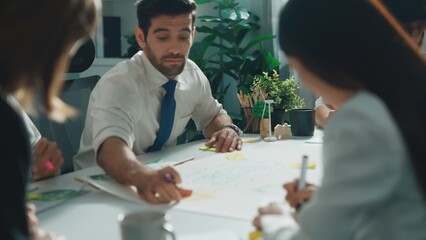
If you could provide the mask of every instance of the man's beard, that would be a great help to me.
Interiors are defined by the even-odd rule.
[[[158,62],[156,56],[151,50],[151,49],[147,43],[146,48],[146,52],[145,54],[153,66],[166,77],[173,77],[180,74],[183,70],[185,66],[186,61],[185,61],[185,57],[184,55],[176,54],[172,54],[164,56],[163,55],[159,61]],[[169,67],[162,65],[162,62],[167,59],[182,59],[184,60],[181,65],[176,65],[172,67]]]

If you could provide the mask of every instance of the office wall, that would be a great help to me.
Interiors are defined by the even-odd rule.
[[[125,40],[124,35],[130,34],[134,32],[134,30],[137,25],[136,8],[134,5],[134,0],[120,0],[118,1],[103,1],[103,16],[117,16],[121,18],[121,34],[122,38],[121,45],[121,50],[122,54],[126,53],[129,46]]]

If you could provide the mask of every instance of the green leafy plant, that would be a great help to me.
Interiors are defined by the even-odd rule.
[[[262,75],[256,75],[250,87],[251,92],[255,92],[261,90],[264,98],[274,100],[275,103],[271,105],[273,109],[281,109],[288,110],[303,107],[304,103],[303,99],[297,95],[297,91],[300,87],[300,84],[294,81],[294,76],[291,76],[287,79],[281,80],[277,71],[273,70],[271,75],[264,71]]]
[[[264,35],[252,38],[253,33],[260,29],[259,18],[244,7],[240,6],[237,0],[195,0],[198,5],[210,3],[216,4],[213,9],[217,11],[217,15],[198,16],[198,21],[202,22],[204,26],[197,26],[196,30],[199,41],[194,42],[190,51],[189,58],[197,64],[209,80],[213,96],[222,104],[224,98],[228,91],[230,84],[224,85],[223,80],[225,75],[235,81],[238,89],[245,93],[249,93],[254,76],[260,74],[264,71],[271,71],[279,67],[280,62],[268,51],[263,48],[262,43],[273,40],[274,35]],[[187,126],[182,138],[185,142],[199,139],[203,137],[202,133],[196,131],[195,125],[191,120]],[[227,112],[238,126],[242,121],[243,117],[243,113],[235,113]]]
[[[130,58],[140,50],[142,50],[141,49],[138,44],[135,36],[134,33],[129,33],[125,35],[124,36],[124,37],[129,45],[128,49],[127,47],[127,51],[123,56],[123,57]]]
[[[270,71],[278,67],[280,63],[272,54],[264,49],[261,43],[272,40],[274,35],[263,35],[252,39],[250,34],[259,29],[260,25],[258,24],[259,18],[243,7],[235,0],[196,0],[197,4],[214,3],[218,4],[214,8],[218,12],[217,16],[199,16],[198,19],[205,24],[197,28],[197,32],[203,34],[204,38],[199,42],[195,42],[191,48],[190,57],[200,68],[208,78],[215,98],[222,102],[224,97],[230,85],[222,86],[223,76],[226,75],[236,81],[237,88],[245,93],[249,92],[249,88],[253,80],[253,76],[260,74],[264,71]]]

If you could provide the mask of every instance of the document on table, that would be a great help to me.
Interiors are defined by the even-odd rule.
[[[308,155],[314,161],[316,157],[321,156],[320,152],[321,146],[314,144],[306,144],[297,149],[298,146],[292,146],[292,152],[272,145],[273,144],[280,144],[277,142],[267,146],[263,145],[263,149],[249,150],[245,150],[232,153],[218,153],[212,156],[194,160],[174,167],[180,173],[182,180],[182,187],[193,190],[193,195],[176,205],[175,209],[186,211],[197,212],[217,216],[243,220],[251,220],[257,213],[257,208],[261,202],[263,202],[265,197],[271,199],[283,199],[284,195],[282,184],[299,177],[300,173],[300,169],[292,167],[292,163],[300,161],[301,153]],[[308,169],[308,181],[315,183],[319,182],[320,176],[316,168]]]
[[[37,190],[30,191],[26,193],[26,198],[29,202],[34,204],[37,209],[37,214],[45,211],[49,209],[57,206],[74,197],[84,193],[84,185],[79,186],[71,185],[69,186],[63,187],[59,189],[55,189],[46,191],[35,189]]]
[[[284,196],[282,184],[299,177],[300,169],[293,163],[299,163],[302,155],[307,155],[309,159],[317,163],[321,163],[319,159],[322,146],[317,144],[307,144],[299,145],[289,144],[283,145],[279,141],[261,145],[256,149],[250,149],[228,153],[218,153],[208,157],[186,160],[171,165],[180,173],[182,180],[181,187],[193,190],[193,194],[189,197],[181,200],[179,204],[152,205],[142,200],[137,193],[134,187],[122,185],[104,173],[95,173],[91,176],[78,176],[76,180],[87,183],[108,193],[130,201],[142,204],[150,208],[158,208],[165,210],[173,206],[179,210],[235,219],[251,221],[256,214],[259,204],[263,202],[264,198],[282,200]],[[308,168],[307,181],[318,184],[321,174],[316,163],[312,168]],[[147,164],[155,169],[163,167],[167,163],[159,159]]]
[[[86,183],[91,186],[128,201],[141,204],[151,209],[160,210],[166,210],[176,204],[175,203],[167,204],[160,204],[154,205],[144,201],[138,194],[134,186],[126,186],[119,183],[115,180],[106,174],[104,173],[102,174],[98,174],[90,176],[76,176],[75,180],[81,183]]]

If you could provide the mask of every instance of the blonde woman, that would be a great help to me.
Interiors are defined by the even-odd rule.
[[[94,28],[99,4],[95,4],[94,0],[46,0],[42,1],[28,0],[2,0],[0,6],[0,67],[0,134],[1,161],[3,172],[0,176],[0,182],[4,193],[0,201],[1,215],[0,239],[18,239],[41,238],[45,237],[35,234],[31,236],[27,222],[27,212],[25,204],[25,190],[28,178],[31,148],[27,131],[18,109],[8,103],[7,98],[12,95],[16,98],[22,107],[27,108],[35,105],[32,98],[37,94],[40,98],[43,111],[53,119],[59,121],[63,121],[75,112],[57,97],[60,90],[70,57],[78,46],[81,39],[87,38]],[[33,211],[29,211],[30,223],[34,224]]]

